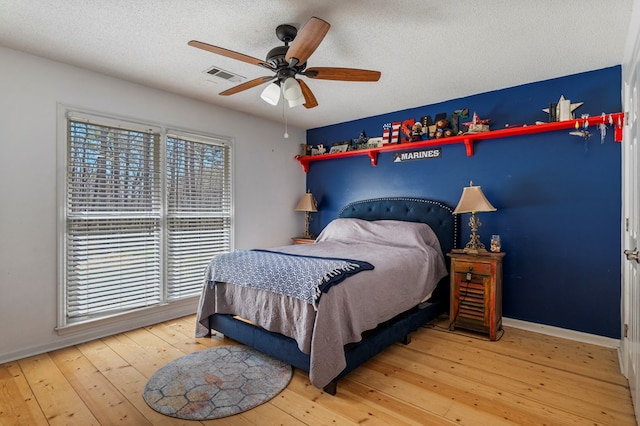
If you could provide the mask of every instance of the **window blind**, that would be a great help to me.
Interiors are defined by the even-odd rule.
[[[218,254],[230,251],[231,233],[231,191],[230,150],[228,144],[202,139],[187,138],[183,136],[169,134],[167,138],[166,161],[167,205],[167,298],[171,300],[200,294],[203,282],[204,271],[211,258]]]
[[[159,134],[93,123],[76,119],[68,119],[65,255],[66,266],[65,275],[66,316],[68,322],[156,304],[161,301],[161,215],[161,195],[159,157],[160,153]]]

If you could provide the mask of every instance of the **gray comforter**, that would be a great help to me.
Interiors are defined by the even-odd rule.
[[[315,387],[323,388],[345,368],[344,345],[360,341],[362,332],[369,330],[418,304],[432,292],[439,280],[447,274],[443,255],[435,234],[427,224],[384,220],[371,222],[359,219],[335,219],[324,229],[314,244],[279,247],[271,250],[305,255],[350,258],[368,262],[375,266],[374,270],[360,272],[332,288],[321,297],[317,312],[312,305],[294,298],[227,283],[218,283],[212,288],[205,282],[198,309],[196,336],[201,337],[208,335],[208,317],[215,313],[236,315],[267,329],[295,339],[301,351],[310,355],[310,381]]]

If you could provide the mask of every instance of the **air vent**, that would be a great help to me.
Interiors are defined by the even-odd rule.
[[[215,77],[235,83],[240,83],[246,79],[246,77],[236,74],[230,72],[214,66],[204,72]]]

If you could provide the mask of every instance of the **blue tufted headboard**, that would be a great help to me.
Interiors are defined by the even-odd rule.
[[[445,255],[456,247],[458,229],[456,215],[453,215],[453,209],[440,202],[432,200],[406,197],[388,197],[356,201],[348,204],[339,212],[338,217],[343,218],[358,218],[366,220],[398,220],[425,223],[429,225],[439,238],[442,250]]]

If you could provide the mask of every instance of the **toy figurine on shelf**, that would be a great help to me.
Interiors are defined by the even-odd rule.
[[[423,133],[424,135],[422,124],[419,122],[415,122],[412,127],[410,138],[410,142],[415,142],[419,141],[423,139]]]
[[[321,155],[325,154],[326,153],[326,149],[323,144],[318,144],[317,147],[312,149],[312,156]]]
[[[485,132],[489,131],[489,123],[492,119],[480,119],[475,111],[471,122],[464,123],[465,126],[468,126],[468,131],[465,133],[478,133]]]
[[[453,132],[449,125],[449,120],[446,118],[442,118],[437,120],[435,124],[435,132],[434,137],[437,139],[453,136]]]
[[[421,122],[412,118],[403,121],[401,127],[401,131],[403,135],[402,139],[402,143],[407,142],[417,142],[425,139],[427,135],[425,134],[423,126]]]
[[[359,137],[351,140],[351,142],[349,150],[354,150],[359,149],[367,144],[369,139],[366,135],[365,131],[363,129],[359,135]]]
[[[423,134],[423,139],[427,139],[433,136],[435,129],[433,121],[431,117],[432,116],[423,116],[420,120],[422,126]]]
[[[548,121],[551,122],[565,121],[574,119],[575,117],[574,111],[578,108],[584,104],[584,102],[571,103],[571,101],[567,99],[566,100],[562,94],[558,101],[550,103],[548,108],[545,108],[542,110],[548,114]]]
[[[415,142],[423,140],[425,135],[423,129],[422,123],[413,119],[405,120],[402,125],[403,142]]]
[[[590,138],[591,136],[590,132],[588,131],[589,123],[588,119],[590,115],[586,114],[582,114],[581,118],[583,119],[582,125],[581,127],[578,121],[575,122],[575,130],[570,132],[570,135],[582,137],[586,140]]]
[[[605,113],[603,112],[601,115],[602,124],[601,122],[598,126],[598,128],[600,132],[600,136],[601,144],[603,144],[605,140],[605,138],[607,131],[607,118]],[[613,125],[613,119],[611,115],[611,113],[608,118],[609,125]]]

